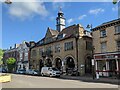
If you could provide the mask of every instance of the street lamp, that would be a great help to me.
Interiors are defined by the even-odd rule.
[[[6,0],[5,3],[7,4],[11,4],[13,3],[9,0]]]
[[[119,71],[118,60],[118,56],[115,56],[117,69],[118,73],[117,72],[118,79],[120,75]]]

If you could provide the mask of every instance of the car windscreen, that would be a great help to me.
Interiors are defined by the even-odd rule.
[[[60,71],[56,68],[52,68],[52,70],[56,71]]]

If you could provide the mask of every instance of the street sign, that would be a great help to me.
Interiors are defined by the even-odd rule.
[[[92,59],[92,65],[94,65],[94,59]]]

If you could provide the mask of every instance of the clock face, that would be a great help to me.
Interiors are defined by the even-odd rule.
[[[65,20],[63,19],[61,19],[61,24],[64,24]]]

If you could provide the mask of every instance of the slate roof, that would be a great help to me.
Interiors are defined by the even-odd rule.
[[[97,30],[101,28],[108,27],[112,26],[118,23],[120,23],[120,18],[118,19],[117,19],[107,22],[103,23],[100,25],[92,29],[92,31]]]

